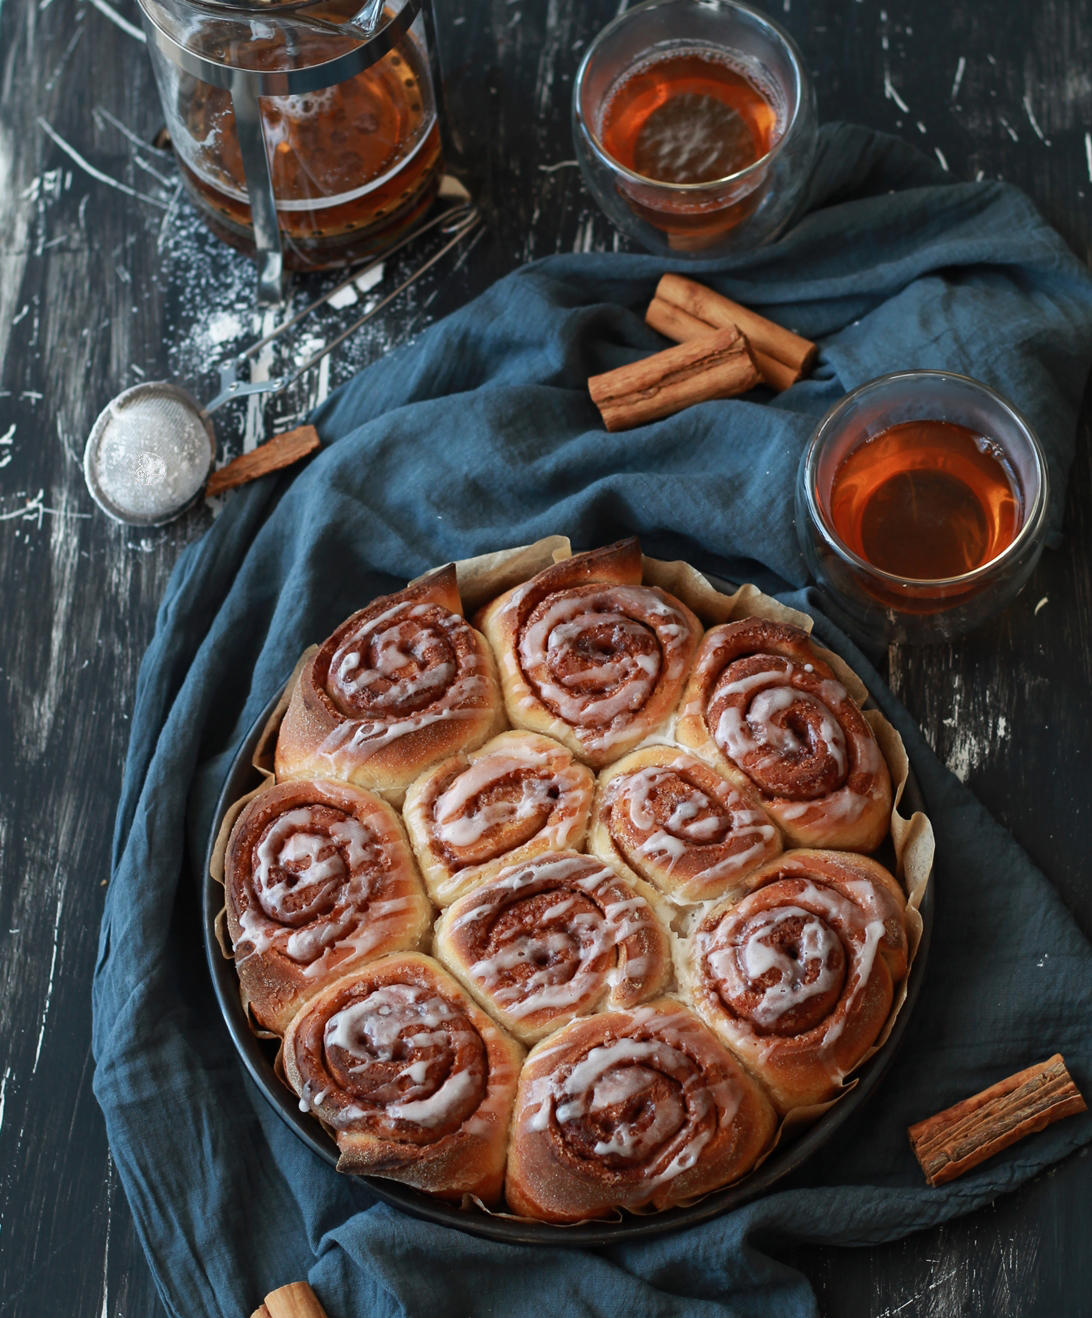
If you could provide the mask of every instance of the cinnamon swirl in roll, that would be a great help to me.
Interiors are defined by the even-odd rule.
[[[389,1177],[449,1200],[472,1194],[491,1204],[500,1199],[509,1123],[523,1051],[473,1003],[435,961],[416,953],[380,959],[330,985],[296,1016],[286,1032],[282,1055],[285,1074],[303,1109],[312,1111],[333,1134],[341,1152],[337,1170]]]
[[[408,791],[402,813],[432,900],[442,908],[503,868],[551,850],[583,850],[594,791],[594,777],[587,767],[575,761],[570,751],[548,737],[526,732],[505,732],[476,751],[449,758],[413,784]]]
[[[642,557],[639,543],[633,538],[610,547],[561,560],[487,606],[478,620],[496,655],[509,719],[515,726],[555,737],[595,770],[613,762],[651,734],[662,731],[678,704],[702,627],[688,606],[658,588],[642,586]]]
[[[302,666],[278,737],[275,760],[276,778],[321,777],[342,779],[378,792],[398,807],[408,785],[423,772],[458,751],[476,748],[506,725],[492,656],[482,636],[464,620],[454,567],[449,565],[397,594],[379,598],[344,622]]]
[[[533,1043],[573,1018],[605,1006],[630,1007],[661,992],[672,970],[668,935],[648,900],[603,863],[589,856],[563,852],[543,854],[521,865],[506,868],[449,907],[436,926],[435,952],[488,1012],[522,1043]]]
[[[757,1084],[700,1021],[679,1002],[663,999],[630,1011],[605,1013],[576,1020],[537,1046],[526,1058],[520,1079],[505,1184],[508,1206],[524,1216],[560,1223],[605,1217],[616,1208],[668,1208],[730,1183],[746,1174],[770,1145],[776,1125],[773,1109]]]
[[[750,876],[747,896],[729,900],[710,911],[680,950],[678,972],[684,996],[718,1035],[766,1085],[780,1113],[833,1098],[843,1079],[863,1058],[886,1024],[897,984],[906,976],[908,965],[904,894],[896,880],[878,863],[861,855],[817,850],[788,851]]]
[[[243,808],[230,834],[225,855],[226,916],[244,1001],[260,1026],[281,1034],[299,1007],[325,985],[361,963],[393,951],[418,947],[428,928],[432,910],[416,870],[402,827],[393,809],[377,796],[346,784],[305,779],[278,785],[258,794]]]
[[[892,800],[891,775],[867,720],[829,666],[814,651],[805,632],[793,626],[752,618],[710,629],[699,648],[676,728],[677,741],[709,761],[735,782],[756,789],[764,809],[780,827],[789,845],[830,847],[859,852],[873,851],[888,833]]]
[[[600,774],[590,838],[590,850],[602,859],[621,866],[654,886],[674,903],[682,905],[721,899],[750,872],[781,851],[780,834],[762,809],[755,792],[748,787],[733,785],[705,762],[688,753],[669,746],[651,746],[628,755]]]

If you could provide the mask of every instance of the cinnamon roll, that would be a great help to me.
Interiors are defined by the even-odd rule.
[[[681,952],[678,969],[683,995],[749,1069],[765,1083],[779,1112],[827,1101],[876,1040],[888,1018],[896,985],[907,975],[908,962],[904,895],[896,880],[878,863],[861,855],[817,850],[788,851],[749,877],[749,895],[720,904],[703,919]]]
[[[555,737],[596,770],[613,761],[651,734],[662,731],[678,703],[702,629],[691,609],[661,589],[643,586],[640,544],[633,538],[610,547],[562,560],[495,600],[481,613],[479,622],[497,657],[509,720],[516,726]]]
[[[285,1035],[282,1055],[285,1074],[303,1109],[313,1112],[334,1136],[341,1154],[337,1170],[389,1177],[449,1200],[472,1194],[491,1204],[500,1199],[509,1123],[523,1051],[470,1000],[442,968],[425,955],[407,954],[378,960],[328,986],[293,1019]]]
[[[763,811],[753,788],[734,785],[692,754],[667,746],[651,746],[628,755],[600,774],[589,844],[592,853],[644,879],[678,905],[721,899],[752,870],[782,851],[779,832]]]
[[[225,855],[226,916],[244,1000],[260,1026],[281,1034],[299,1007],[326,984],[361,963],[393,951],[417,947],[427,931],[432,911],[394,809],[375,795],[342,783],[303,780],[276,785],[254,797],[242,810],[230,834]]]
[[[375,791],[400,806],[407,786],[423,772],[457,751],[476,748],[506,725],[493,659],[483,637],[464,619],[454,566],[449,565],[399,593],[377,599],[343,623],[303,665],[278,737],[275,760],[276,778],[321,777],[343,779]]]
[[[402,814],[432,900],[442,908],[506,866],[530,859],[546,850],[583,850],[594,789],[594,777],[587,767],[575,761],[570,751],[548,737],[524,732],[504,732],[473,753],[451,756],[408,789]]]
[[[667,1208],[719,1188],[745,1175],[770,1145],[776,1126],[774,1112],[759,1087],[703,1024],[679,1002],[663,999],[631,1011],[606,1013],[576,1020],[537,1046],[527,1057],[520,1079],[504,1189],[511,1209],[526,1216],[559,1223],[606,1217],[616,1208]]]
[[[892,801],[891,775],[868,722],[829,666],[813,651],[806,633],[793,626],[752,618],[710,629],[699,648],[676,728],[677,740],[709,761],[735,782],[755,788],[764,808],[780,827],[789,845],[830,847],[863,852],[875,850],[888,831]]]
[[[661,992],[672,968],[667,933],[647,899],[601,862],[591,857],[564,852],[548,853],[506,869],[450,906],[436,925],[435,952],[485,1009],[521,1042],[532,1043],[573,1018],[605,1006],[630,1007]]]

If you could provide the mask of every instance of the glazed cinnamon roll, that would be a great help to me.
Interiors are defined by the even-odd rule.
[[[396,594],[377,599],[343,623],[306,662],[300,673],[278,737],[275,760],[277,778],[320,777],[342,779],[378,792],[397,806],[402,804],[406,787],[423,772],[457,751],[475,748],[504,727],[504,713],[493,660],[483,637],[463,618],[455,569],[450,565]]]
[[[792,846],[822,846],[861,852],[873,851],[887,834],[892,806],[891,776],[868,722],[828,665],[813,651],[806,633],[792,626],[753,618],[712,628],[701,643],[676,727],[677,741],[702,756],[737,783],[757,789],[762,804]]]
[[[520,1079],[505,1186],[509,1207],[522,1215],[554,1222],[571,1222],[608,1216],[614,1208],[667,1208],[730,1183],[745,1175],[769,1146],[775,1132],[775,1114],[759,1087],[703,1024],[677,1001],[663,999],[632,1011],[606,1013],[574,1021],[536,1047],[527,1057]]]
[[[705,917],[680,953],[678,971],[684,996],[749,1069],[765,1083],[779,1112],[827,1101],[876,1040],[889,1016],[895,987],[908,973],[905,898],[897,882],[882,866],[865,856],[827,851],[788,851],[748,878],[749,895],[720,904]]]
[[[592,857],[565,852],[543,854],[523,864],[505,869],[448,908],[436,927],[435,952],[485,1009],[521,1042],[532,1043],[573,1018],[605,1006],[630,1007],[661,992],[672,968],[667,933],[647,899],[601,862]]]
[[[633,538],[613,546],[560,561],[492,602],[480,616],[480,624],[497,657],[508,715],[512,725],[553,736],[596,770],[614,761],[652,733],[662,732],[678,703],[702,629],[695,615],[681,602],[660,589],[642,586],[642,558],[639,543]]]
[[[458,1200],[468,1193],[495,1204],[501,1193],[509,1123],[523,1050],[482,1012],[439,965],[423,955],[409,954],[381,959],[330,985],[296,1016],[286,1032],[282,1055],[285,1074],[303,1109],[312,1111],[333,1134],[340,1150],[338,1170],[393,1178],[442,1198]]]
[[[299,1007],[326,984],[361,963],[393,951],[418,947],[428,928],[432,911],[394,809],[375,795],[342,783],[303,780],[277,785],[253,798],[242,810],[230,834],[225,855],[226,916],[244,1000],[259,1025],[281,1034]]]
[[[570,751],[548,737],[522,732],[504,732],[473,753],[450,757],[409,788],[402,813],[432,900],[442,908],[506,866],[525,861],[547,850],[583,850],[594,791],[594,777],[587,767],[575,761]]]
[[[686,752],[666,746],[653,746],[629,754],[600,774],[589,844],[592,853],[639,876],[679,905],[721,899],[752,870],[782,851],[780,837],[751,788],[733,785],[703,761]]]

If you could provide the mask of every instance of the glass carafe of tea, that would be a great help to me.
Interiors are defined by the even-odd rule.
[[[197,0],[140,0],[149,46],[169,130],[187,190],[216,235],[258,258],[258,301],[267,304],[281,301],[284,271],[348,264],[388,245],[427,210],[439,185],[442,165],[436,94],[430,63],[431,14],[426,0]]]

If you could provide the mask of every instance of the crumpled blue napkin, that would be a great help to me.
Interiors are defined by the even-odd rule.
[[[798,457],[817,417],[845,391],[892,368],[955,368],[990,383],[1026,413],[1050,454],[1057,530],[1082,387],[1092,354],[1092,278],[1019,191],[1000,183],[957,184],[903,143],[853,127],[824,128],[806,218],[782,240],[743,259],[688,268],[722,291],[821,342],[816,375],[783,394],[708,403],[643,429],[607,436],[586,394],[586,377],[664,346],[640,319],[664,263],[644,255],[563,255],[526,267],[339,390],[314,417],[326,446],[300,473],[266,478],[237,494],[206,536],[179,558],[141,671],[94,985],[95,1086],[119,1173],[165,1305],[178,1318],[248,1315],[270,1288],[308,1276],[333,1318],[481,1315],[806,1315],[816,1311],[807,1281],[764,1251],[795,1241],[885,1241],[983,1204],[1092,1138],[1092,1116],[1063,1121],[939,1191],[926,1188],[906,1138],[905,1126],[1058,1049],[1086,1093],[1092,1085],[1092,952],[1043,875],[938,760],[863,657],[818,612],[795,540],[791,494]],[[906,741],[937,833],[936,925],[928,973],[904,1046],[880,1090],[786,1188],[696,1229],[644,1243],[592,1251],[499,1245],[403,1216],[310,1154],[251,1087],[235,1057],[208,982],[187,848],[202,855],[217,793],[238,743],[307,643],[323,638],[350,611],[430,566],[556,532],[587,548],[637,531],[647,552],[762,585],[816,616],[818,634],[854,664]]]

